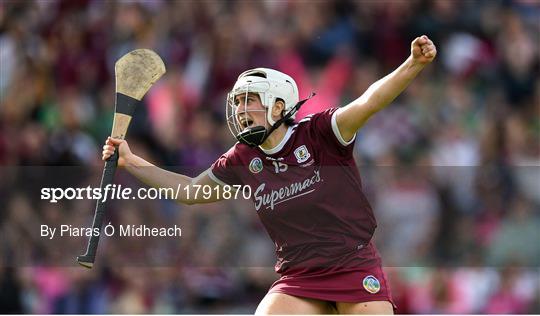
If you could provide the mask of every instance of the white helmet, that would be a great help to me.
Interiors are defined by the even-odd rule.
[[[299,102],[299,95],[297,85],[293,78],[279,71],[267,68],[254,68],[246,71],[240,74],[232,90],[228,95],[228,100],[232,98],[233,102],[235,96],[249,92],[258,93],[262,103],[267,109],[267,119],[270,124],[276,123],[272,118],[271,112],[277,98],[282,99],[285,104],[284,112],[286,113]]]
[[[236,113],[234,100],[236,96],[243,94],[247,96],[248,93],[257,93],[266,112],[266,118],[271,127],[276,123],[272,117],[272,110],[277,98],[283,100],[285,105],[283,115],[288,113],[299,103],[299,95],[296,83],[292,77],[281,72],[267,68],[254,68],[241,73],[227,97],[227,120],[229,128],[232,134],[237,137],[243,130],[240,125]],[[293,111],[289,117],[294,118],[296,111]]]

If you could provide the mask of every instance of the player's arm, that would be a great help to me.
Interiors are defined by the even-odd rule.
[[[116,145],[119,149],[119,156],[118,165],[125,168],[132,174],[144,183],[152,187],[161,188],[172,188],[175,195],[179,187],[177,201],[186,204],[195,204],[215,202],[221,199],[217,193],[222,190],[213,190],[218,184],[208,176],[208,171],[203,172],[198,177],[193,178],[183,175],[162,169],[139,157],[131,152],[126,141],[124,140],[108,138],[103,148],[103,152],[102,159],[105,160],[114,153]],[[202,186],[211,186],[211,194],[202,194]],[[184,188],[189,187],[189,189]]]
[[[385,107],[390,103],[404,90],[423,68],[435,58],[437,51],[435,45],[427,36],[424,35],[415,39],[411,44],[411,53],[407,60],[391,73],[374,83],[365,91],[363,95],[346,106],[337,110],[336,115],[336,122],[342,137],[345,141],[349,141],[371,116]]]

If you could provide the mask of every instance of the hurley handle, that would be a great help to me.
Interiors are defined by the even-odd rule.
[[[81,265],[87,268],[92,268],[94,263],[98,246],[102,228],[106,206],[106,199],[102,196],[96,203],[95,213],[92,226],[92,234],[89,240],[86,252],[85,254],[77,257],[77,262]],[[116,149],[113,155],[112,155],[106,160],[102,176],[101,185],[100,184],[101,193],[104,194],[105,188],[113,183],[114,175],[117,167],[118,159],[118,149]],[[94,233],[99,230],[99,235]]]

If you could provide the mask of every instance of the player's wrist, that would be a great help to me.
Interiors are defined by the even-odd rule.
[[[138,157],[134,154],[130,152],[130,153],[123,155],[122,154],[121,160],[123,160],[121,164],[120,165],[124,167],[133,167],[137,166],[137,164],[136,162]]]
[[[424,69],[423,68],[428,64],[422,62],[417,58],[416,58],[411,54],[407,60],[406,63],[407,67],[405,68],[407,69],[413,73],[415,75]]]

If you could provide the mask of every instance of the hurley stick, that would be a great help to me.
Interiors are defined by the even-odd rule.
[[[115,65],[116,92],[115,109],[111,137],[119,139],[124,139],[126,135],[132,116],[137,105],[150,88],[165,72],[165,65],[159,56],[153,51],[146,49],[137,49],[125,55],[118,60]],[[98,230],[99,234],[92,235],[89,239],[86,252],[85,254],[77,257],[78,264],[88,268],[92,268],[94,263],[97,249],[101,233],[107,198],[104,203],[100,198],[96,203],[95,211],[92,228],[92,232]],[[114,154],[106,160],[100,185],[102,194],[105,192],[105,187],[113,183],[114,174],[116,170],[118,158],[118,149]]]

